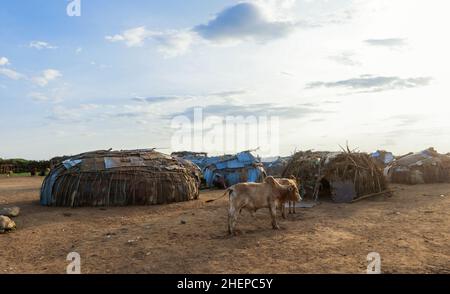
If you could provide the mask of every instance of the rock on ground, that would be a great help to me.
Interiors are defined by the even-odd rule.
[[[5,216],[0,216],[0,233],[4,233],[5,231],[9,231],[15,229],[16,227],[16,226],[15,222],[10,219],[9,217]]]
[[[0,208],[0,215],[6,216],[9,217],[16,217],[18,216],[20,212],[20,208],[18,207],[13,207],[9,208]]]

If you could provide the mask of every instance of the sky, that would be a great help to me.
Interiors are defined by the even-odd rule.
[[[173,139],[179,131],[174,118],[194,119],[194,109],[202,108],[204,118],[233,116],[278,118],[275,142],[278,148],[261,150],[263,156],[290,155],[296,150],[336,150],[345,144],[367,153],[382,148],[398,154],[421,150],[432,146],[444,153],[450,152],[450,119],[448,87],[450,83],[450,42],[448,36],[450,2],[443,0],[253,0],[243,1],[221,0],[159,1],[79,0],[80,15],[69,16],[66,8],[74,2],[66,0],[17,0],[0,2],[0,158],[48,159],[60,155],[74,154],[99,149],[134,149],[159,148],[163,152],[180,151]],[[222,136],[212,125],[207,125],[208,136],[230,142],[229,132]],[[221,153],[207,144],[198,144],[191,149]],[[225,152],[237,152],[240,146],[232,146]],[[260,147],[261,142],[248,143],[250,148]]]

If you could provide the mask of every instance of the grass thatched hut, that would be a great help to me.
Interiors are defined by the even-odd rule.
[[[48,206],[66,206],[70,207],[85,206],[113,206],[136,205],[148,205],[170,203],[197,199],[199,195],[200,170],[192,163],[151,150],[115,151],[95,151],[73,156],[54,167],[45,179],[41,189],[41,204]]]
[[[394,183],[409,184],[441,183],[445,182],[450,183],[450,156],[438,153],[433,147],[417,153],[411,153],[396,160],[392,164],[385,168],[384,173],[388,179],[390,181]]]
[[[316,200],[320,197],[329,197],[336,202],[351,202],[361,197],[381,193],[387,191],[388,186],[382,172],[377,166],[373,159],[367,153],[356,153],[348,151],[342,152],[317,152],[307,151],[294,154],[291,160],[286,167],[283,173],[283,177],[295,176],[306,193],[306,196]]]

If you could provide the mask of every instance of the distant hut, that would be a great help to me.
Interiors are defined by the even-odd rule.
[[[387,192],[388,186],[381,170],[377,166],[373,159],[367,153],[356,153],[348,151],[342,152],[322,152],[304,151],[294,154],[291,160],[286,167],[283,173],[283,177],[295,176],[306,193],[306,197],[316,200],[320,197],[330,197],[335,202],[341,203],[350,202],[362,197]]]
[[[417,153],[411,153],[396,160],[391,164],[385,168],[384,173],[390,182],[396,183],[409,184],[443,183],[444,182],[450,183],[450,156],[438,153],[433,147]]]
[[[56,165],[45,178],[41,190],[41,204],[47,206],[65,206],[69,207],[88,206],[111,206],[163,204],[197,199],[199,196],[200,170],[191,163],[151,150],[109,151],[97,151],[85,153],[71,157]]]
[[[208,187],[214,187],[225,188],[241,182],[262,182],[266,175],[263,165],[250,151],[246,151],[235,154],[237,155],[227,155],[207,158],[208,165],[203,170],[203,175]]]
[[[291,158],[292,157],[282,157],[278,156],[278,157],[273,159],[267,158],[262,160],[265,170],[268,176],[278,177],[282,177],[283,172]]]

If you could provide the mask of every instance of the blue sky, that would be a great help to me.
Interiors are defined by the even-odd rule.
[[[280,154],[287,155],[297,149],[319,149],[334,150],[346,142],[366,152],[382,148],[402,153],[434,146],[444,153],[450,151],[450,136],[445,130],[450,124],[448,113],[449,46],[445,31],[450,25],[444,12],[449,8],[446,1],[322,0],[176,1],[143,1],[81,0],[81,17],[70,17],[65,13],[69,0],[18,0],[1,2],[0,8],[0,157],[20,157],[42,159],[64,154],[73,154],[95,149],[127,149],[159,147],[172,152],[171,139],[175,130],[171,127],[171,117],[182,114],[189,117],[193,107],[202,106],[207,115],[271,115],[280,117]]]

